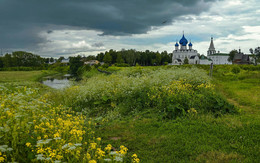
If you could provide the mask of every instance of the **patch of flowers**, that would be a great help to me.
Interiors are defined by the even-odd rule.
[[[93,128],[96,125],[92,119],[86,117],[80,112],[76,112],[71,109],[61,105],[57,106],[52,104],[47,95],[41,95],[38,89],[31,88],[17,85],[11,89],[3,84],[0,87],[0,162],[94,162],[103,162],[107,161],[120,162],[124,162],[127,155],[127,148],[122,145],[117,152],[110,144],[105,147],[101,147],[101,137],[96,137]],[[135,162],[136,162],[136,159],[131,159]],[[116,155],[112,153],[116,151]]]

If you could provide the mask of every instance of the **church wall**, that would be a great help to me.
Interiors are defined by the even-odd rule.
[[[233,63],[228,61],[229,56],[222,56],[214,55],[212,56],[208,56],[208,58],[212,59],[213,63],[214,64],[218,65],[223,64],[231,64]]]
[[[200,62],[200,64],[205,65],[209,65],[213,62],[208,60],[208,59],[201,59]]]

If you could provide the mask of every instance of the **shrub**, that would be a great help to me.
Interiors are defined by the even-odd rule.
[[[120,67],[130,67],[130,65],[126,63],[116,63],[115,66]]]
[[[102,68],[108,68],[109,66],[110,65],[106,63],[102,65]]]
[[[61,92],[61,95],[55,95],[62,98],[64,103],[63,104],[71,107],[78,111],[84,110],[91,115],[104,114],[118,107],[119,112],[124,115],[129,114],[135,110],[141,111],[147,109],[154,109],[161,112],[170,113],[164,117],[173,118],[183,115],[190,109],[194,108],[200,112],[206,112],[210,111],[215,113],[220,111],[224,113],[226,112],[220,110],[226,107],[232,110],[232,107],[228,105],[228,103],[223,101],[222,98],[215,95],[211,84],[210,83],[210,79],[204,71],[193,67],[185,68],[170,67],[162,68],[151,67],[151,68],[135,67],[125,68],[108,76],[106,75],[96,75],[90,78],[76,89],[70,88]],[[208,97],[212,104],[201,103],[199,99],[207,99]]]
[[[236,74],[240,73],[240,69],[239,66],[234,66],[231,71],[235,74]]]

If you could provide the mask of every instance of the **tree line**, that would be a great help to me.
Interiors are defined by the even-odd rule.
[[[147,50],[143,52],[144,51],[137,51],[133,49],[131,49],[127,50],[123,49],[120,51],[116,51],[112,49],[108,51],[107,51],[104,53],[100,53],[95,56],[88,56],[89,58],[98,60],[98,61],[106,63],[110,65],[113,64],[119,64],[117,65],[123,64],[127,64],[130,66],[134,66],[137,64],[143,66],[163,65],[167,64],[172,62],[172,55],[171,53],[167,53],[167,51],[159,52],[154,52]]]
[[[0,58],[0,68],[15,67],[40,67],[45,63],[45,59],[41,57],[38,55],[33,54],[28,52],[21,51],[17,51],[10,54],[8,54],[8,53],[1,57]]]

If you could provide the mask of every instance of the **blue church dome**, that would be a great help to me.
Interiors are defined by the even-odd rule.
[[[179,42],[182,46],[186,46],[188,43],[187,39],[185,37],[183,33],[183,36]]]
[[[192,46],[192,43],[190,41],[189,46]]]
[[[176,42],[175,46],[179,46],[180,45]]]

